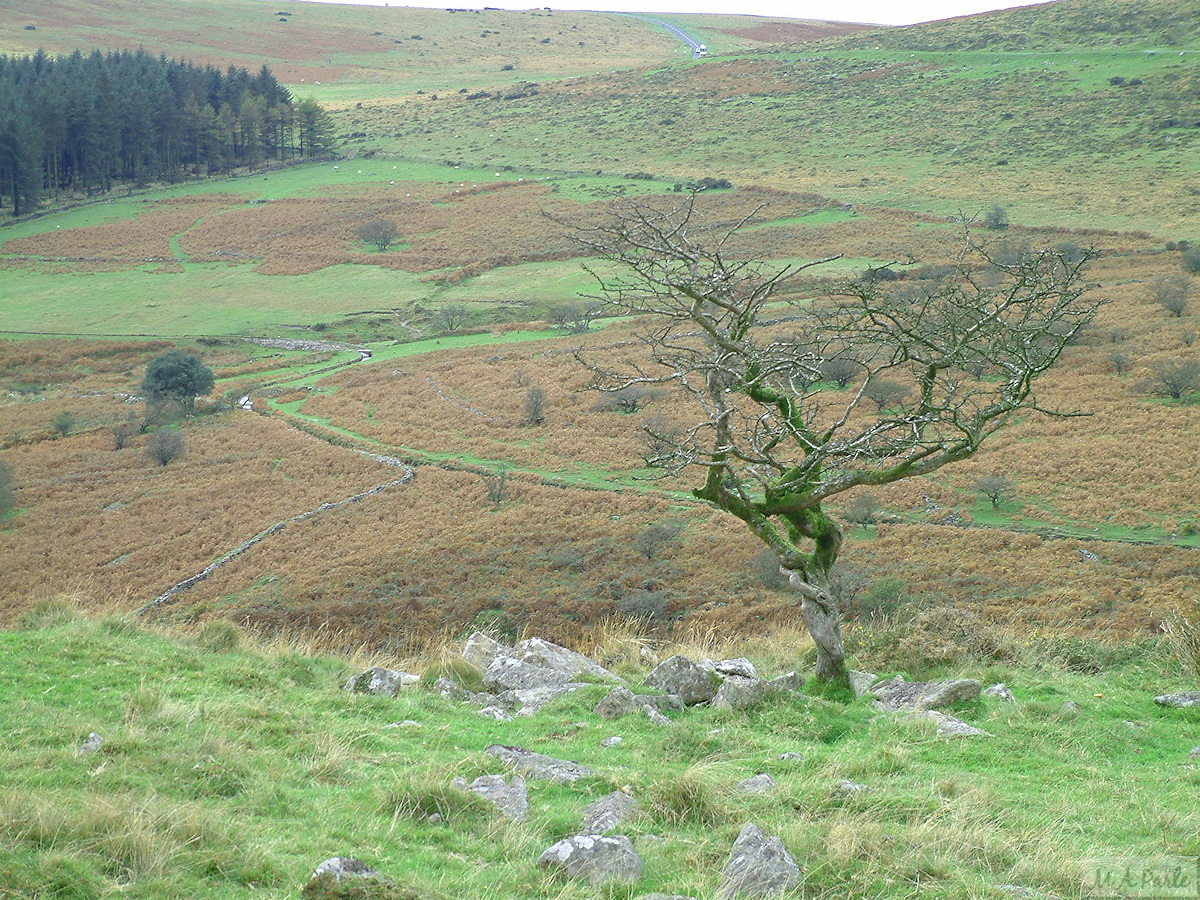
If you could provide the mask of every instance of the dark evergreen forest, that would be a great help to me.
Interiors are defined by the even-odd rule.
[[[225,70],[152,55],[140,50],[52,57],[40,50],[32,56],[0,56],[0,205],[18,216],[32,212],[43,198],[111,191],[114,185],[178,180],[331,152],[334,142],[333,125],[326,111],[311,98],[295,102],[264,65],[257,75],[232,66]]]

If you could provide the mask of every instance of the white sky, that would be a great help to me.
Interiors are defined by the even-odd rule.
[[[544,0],[541,5],[564,10],[599,9],[620,12],[705,13],[742,14],[763,16],[901,25],[1032,4],[1048,0],[897,0],[837,0],[833,2],[817,0],[559,0]],[[517,10],[533,8],[535,4],[529,0],[484,0],[480,2],[465,2],[454,0],[444,3],[429,2],[409,3],[380,0],[353,0],[362,5],[414,6],[436,8],[481,8],[485,6]],[[315,2],[345,2],[345,0],[315,0]]]

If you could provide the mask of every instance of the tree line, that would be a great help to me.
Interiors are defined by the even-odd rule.
[[[0,56],[0,210],[9,206],[16,217],[31,212],[46,195],[103,193],[122,183],[132,185],[226,172],[230,169],[329,153],[334,148],[334,128],[328,113],[314,99],[295,101],[264,64],[257,75],[231,65],[226,71],[138,51],[75,53],[55,58],[40,50],[31,56]]]

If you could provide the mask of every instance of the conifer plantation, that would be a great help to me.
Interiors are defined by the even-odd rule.
[[[74,53],[54,58],[40,50],[32,56],[0,56],[0,205],[17,217],[31,212],[43,197],[82,193],[89,195],[111,191],[115,185],[178,180],[329,153],[334,145],[333,125],[324,109],[313,100],[295,101],[264,64],[256,76],[242,68],[219,69],[138,51]]]

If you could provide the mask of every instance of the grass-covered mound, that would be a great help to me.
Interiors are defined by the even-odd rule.
[[[639,716],[604,722],[590,711],[608,688],[595,684],[558,700],[533,717],[497,722],[418,688],[391,699],[348,695],[341,684],[366,661],[300,654],[294,647],[252,645],[232,629],[214,624],[189,637],[166,637],[117,619],[83,620],[61,604],[27,616],[25,628],[0,634],[0,699],[6,738],[0,749],[0,868],[4,888],[17,897],[296,897],[317,863],[336,855],[359,858],[416,896],[592,897],[597,889],[565,882],[534,868],[540,852],[575,831],[584,805],[621,786],[641,802],[641,813],[624,828],[645,860],[647,874],[637,886],[600,895],[625,898],[651,891],[711,896],[733,839],[748,820],[781,838],[804,872],[804,897],[999,897],[1004,883],[1077,897],[1086,856],[1196,856],[1196,773],[1187,756],[1195,740],[1196,713],[1155,707],[1153,694],[1189,685],[1164,645],[1102,655],[1097,646],[1039,645],[1045,664],[1032,665],[1033,650],[1017,650],[1002,664],[958,658],[952,673],[1009,683],[1018,702],[984,701],[952,712],[994,734],[994,738],[938,739],[932,724],[876,714],[867,700],[782,694],[748,713],[697,708],[672,714],[669,728]],[[509,823],[472,795],[451,788],[450,779],[503,771],[482,749],[493,743],[517,745],[590,765],[600,774],[567,787],[531,780],[528,821]],[[683,648],[694,654],[749,652],[769,675],[796,659],[794,642]],[[642,645],[626,634],[585,650],[636,681]],[[763,796],[736,792],[737,782],[766,771],[778,786]],[[99,752],[77,755],[80,744],[93,730],[105,739]],[[1089,652],[1100,672],[1073,674]],[[842,778],[867,787],[857,794],[838,793]],[[606,748],[599,742],[614,734],[624,741]]]

